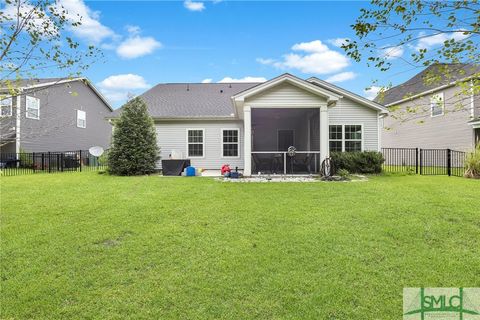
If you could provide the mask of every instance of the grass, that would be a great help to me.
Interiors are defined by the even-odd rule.
[[[1,178],[1,318],[8,319],[255,319],[400,319],[402,312],[402,291],[404,287],[480,287],[480,242],[480,181],[451,177],[401,176],[378,176],[367,182],[347,183],[294,183],[251,184],[222,183],[206,178],[114,177],[92,173],[62,173]]]

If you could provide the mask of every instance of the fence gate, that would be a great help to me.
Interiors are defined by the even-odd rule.
[[[401,172],[414,173],[424,175],[436,175],[463,176],[464,172],[464,164],[466,153],[461,151],[457,151],[449,149],[430,149],[408,148],[382,148],[382,153],[384,157],[385,161],[383,165],[383,170],[386,172]]]

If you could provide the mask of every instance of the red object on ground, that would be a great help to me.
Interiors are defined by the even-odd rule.
[[[221,174],[223,175],[228,172],[231,172],[231,170],[228,164],[224,164],[221,169]]]

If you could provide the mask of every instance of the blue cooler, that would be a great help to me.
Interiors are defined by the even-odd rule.
[[[191,166],[188,166],[186,169],[186,176],[195,176],[195,167]]]

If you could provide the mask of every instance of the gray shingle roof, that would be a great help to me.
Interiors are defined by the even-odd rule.
[[[21,88],[29,86],[47,83],[54,83],[60,81],[70,79],[68,78],[43,78],[39,79],[38,78],[34,79],[13,79],[0,82],[0,88],[4,88],[7,87],[7,81],[8,81],[8,85],[10,85],[16,88]]]
[[[435,88],[475,74],[480,72],[480,66],[469,64],[435,64],[430,66],[407,81],[384,92],[382,98],[382,94],[378,96],[373,100],[384,105],[387,105],[404,99],[410,96],[416,95]],[[441,79],[437,79],[434,81],[428,81],[432,74],[436,76],[441,76]],[[445,67],[448,67],[448,76],[445,76]]]
[[[154,118],[207,118],[230,117],[235,111],[231,98],[235,94],[260,84],[258,83],[176,83],[169,83],[165,84],[159,84],[139,96],[144,99],[147,104],[150,115]],[[112,117],[120,116],[121,108],[114,111]]]

